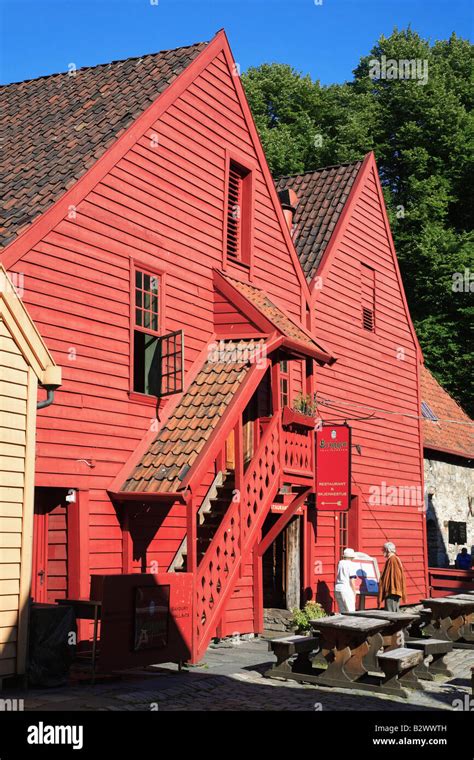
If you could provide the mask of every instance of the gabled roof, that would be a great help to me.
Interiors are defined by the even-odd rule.
[[[8,149],[1,152],[0,171],[2,178],[2,226],[0,230],[0,248],[14,240],[20,232],[57,200],[67,189],[75,183],[137,117],[162,93],[208,44],[199,43],[190,46],[77,70],[74,76],[62,73],[0,87],[1,111],[0,124]]]
[[[61,368],[56,365],[50,353],[3,266],[0,263],[0,322],[4,323],[9,333],[21,352],[27,363],[35,373],[40,384],[53,384],[57,386],[61,385]]]
[[[197,375],[148,449],[121,488],[121,493],[177,493],[183,486],[183,480],[205,446],[229,405],[250,371],[252,365],[248,358],[251,352],[258,352],[263,345],[263,341],[241,341],[237,343],[229,341],[226,346],[229,352],[228,360],[212,361],[227,357],[210,357],[205,361]]]
[[[292,345],[294,349],[300,348],[301,352],[311,355],[320,360],[329,362],[335,358],[326,349],[312,338],[311,334],[296,322],[271,300],[269,296],[261,289],[249,283],[241,281],[227,274],[216,272],[217,280],[216,286],[219,287],[219,278],[221,278],[244,297],[248,303],[255,307],[263,319],[262,328],[265,324],[271,329],[275,329],[284,337],[286,343]]]
[[[426,366],[422,365],[420,375],[421,401],[428,406],[438,420],[422,419],[423,444],[425,449],[439,450],[469,458],[474,458],[474,424],[470,418],[448,393],[442,387],[435,379]]]
[[[290,176],[280,177],[276,181],[277,190],[292,189],[299,198],[293,220],[295,227],[293,240],[306,277],[310,282],[316,274],[323,255],[338,221],[363,162],[361,159],[355,162],[333,166]]]

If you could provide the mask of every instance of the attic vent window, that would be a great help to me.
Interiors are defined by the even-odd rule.
[[[373,312],[370,308],[363,307],[362,311],[363,317],[363,327],[367,330],[373,332],[374,330],[374,318]]]
[[[363,329],[371,332],[375,332],[375,271],[370,267],[364,264],[361,264],[361,296],[362,318],[362,325]]]
[[[227,205],[227,223],[226,250],[227,260],[246,264],[250,263],[251,206],[251,172],[234,162],[230,160],[228,174]]]
[[[430,407],[426,402],[421,402],[421,409],[423,418],[429,420],[434,421],[438,421],[437,417]]]

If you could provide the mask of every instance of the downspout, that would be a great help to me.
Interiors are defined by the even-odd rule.
[[[44,388],[47,392],[47,397],[42,401],[37,402],[36,408],[38,410],[46,408],[53,404],[55,395],[55,390],[61,386],[62,379],[61,374],[61,368],[51,365],[45,369],[40,387]]]
[[[55,388],[49,387],[45,387],[45,390],[47,390],[47,395],[46,399],[37,403],[37,410],[43,409],[48,407],[53,404],[54,400],[55,392]]]

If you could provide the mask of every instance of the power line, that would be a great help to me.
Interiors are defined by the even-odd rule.
[[[422,415],[418,415],[405,411],[392,411],[384,409],[376,408],[363,404],[359,404],[352,402],[348,402],[340,400],[319,398],[316,393],[316,402],[321,405],[340,411],[343,415],[345,410],[337,409],[339,405],[367,410],[367,411],[376,412],[383,414],[408,417],[414,419],[427,419]],[[463,421],[446,418],[439,418],[435,421],[451,424],[456,424],[470,426],[474,426],[474,422],[470,421]]]

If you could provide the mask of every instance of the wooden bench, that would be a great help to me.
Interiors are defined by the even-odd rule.
[[[423,661],[423,653],[417,650],[404,647],[390,650],[378,655],[378,662],[384,674],[381,686],[383,691],[392,694],[406,697],[406,693],[402,687],[406,687],[417,690],[424,690],[423,686],[418,679],[414,671]]]
[[[407,648],[414,648],[423,652],[423,662],[415,668],[415,673],[417,677],[425,680],[434,680],[436,675],[442,676],[448,678],[453,677],[453,673],[448,669],[445,657],[447,653],[453,650],[453,643],[439,639],[429,638],[422,638],[418,639],[410,639],[406,641]],[[431,658],[429,665],[425,665],[425,659],[430,656]]]
[[[302,680],[298,678],[295,679],[295,674],[310,674],[312,671],[312,663],[309,656],[312,651],[319,649],[319,637],[313,636],[294,635],[280,638],[269,641],[268,649],[275,654],[277,661],[264,675],[270,677],[280,676],[284,678],[292,678],[296,680]],[[289,661],[296,655],[295,661]]]

